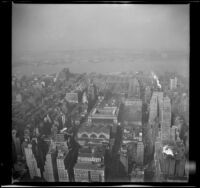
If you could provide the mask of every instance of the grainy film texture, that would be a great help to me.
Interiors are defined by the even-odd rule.
[[[13,4],[12,11],[12,128],[12,182],[134,182],[188,182],[189,138],[189,5],[107,4],[57,4]]]

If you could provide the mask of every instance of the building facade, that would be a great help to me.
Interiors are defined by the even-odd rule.
[[[74,168],[75,181],[78,182],[104,182],[105,180],[104,175],[105,177],[105,170],[103,157],[104,153],[100,152],[101,153],[97,152],[96,147],[91,150],[90,149],[85,151],[83,150],[79,151],[78,161],[77,162]]]
[[[170,79],[170,90],[176,89],[177,87],[177,78],[175,77],[174,79]]]
[[[67,155],[68,154],[64,152],[60,150],[59,149],[58,154],[56,161],[57,162],[58,178],[59,182],[69,182],[69,178],[67,169],[65,167],[64,161]]]
[[[161,139],[162,141],[166,140],[170,140],[170,136],[171,120],[171,105],[169,97],[164,97],[163,102],[163,111],[162,115],[161,128]]]
[[[133,78],[129,80],[128,96],[129,97],[141,98],[140,97],[140,85],[137,79],[135,78]]]
[[[142,100],[139,99],[129,98],[127,100],[126,98],[124,105],[125,105],[124,112],[124,120],[125,120],[135,125],[136,126],[141,126],[142,124]]]
[[[141,165],[143,165],[144,157],[144,145],[142,141],[139,141],[137,144],[137,163]]]
[[[37,162],[32,151],[32,144],[28,144],[28,146],[24,148],[26,161],[27,167],[28,165],[29,173],[32,180],[35,177],[41,177],[41,173],[40,168],[38,168]]]
[[[56,162],[56,153],[55,149],[49,149],[51,150],[47,153],[46,158],[44,169],[43,175],[44,179],[48,182],[54,182],[58,181],[57,167]]]

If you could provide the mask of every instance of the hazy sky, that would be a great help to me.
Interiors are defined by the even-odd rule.
[[[148,49],[169,50],[179,50],[188,51],[189,45],[189,5],[108,5],[99,4],[89,5],[66,5],[33,5],[13,4],[12,25],[12,32],[13,52],[16,53],[26,50],[36,51],[77,49],[120,48],[138,50]]]

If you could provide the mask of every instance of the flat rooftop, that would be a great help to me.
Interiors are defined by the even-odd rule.
[[[102,124],[101,126],[101,124],[97,125],[92,125],[94,124],[90,125],[86,124],[88,123],[83,123],[85,124],[81,124],[83,125],[79,128],[78,133],[82,133],[84,132],[91,133],[93,132],[98,133],[102,133],[100,132],[108,134],[110,133],[110,128],[107,126]]]
[[[93,153],[89,152],[91,153],[82,152],[84,151],[80,152],[79,153],[78,157],[85,157],[92,158],[92,157],[96,158],[100,158],[104,156],[104,153],[103,152],[99,153],[101,152],[95,152]]]
[[[103,116],[101,115],[106,116],[113,116],[117,115],[118,109],[117,107],[105,107],[101,108],[97,107],[98,108],[94,108],[91,113],[92,116]]]
[[[83,163],[76,163],[75,168],[74,166],[75,171],[77,169],[92,170],[104,170],[104,166],[102,166],[102,167],[97,165],[97,164]]]

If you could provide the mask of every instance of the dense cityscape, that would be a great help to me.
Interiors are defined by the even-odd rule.
[[[176,73],[166,72],[160,73],[137,71],[121,72],[104,74],[96,73],[74,73],[68,68],[63,68],[60,72],[52,74],[34,74],[20,78],[13,74],[12,79],[12,153],[13,159],[12,178],[13,182],[136,182],[187,182],[189,174],[186,167],[189,159],[189,86],[187,78]]]
[[[191,181],[190,174],[195,172],[195,160],[189,154],[189,135],[192,131],[189,127],[189,103],[190,95],[189,91],[190,51],[190,4],[131,4],[127,3],[99,4],[25,4],[12,2],[12,129],[9,134],[12,138],[12,184],[28,184],[40,182],[53,185],[53,182],[67,186],[72,182],[89,182],[125,182],[125,184],[147,184],[151,182],[163,183],[174,182],[185,185]]]

